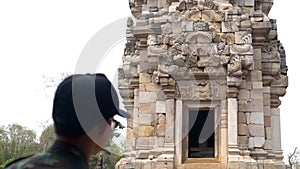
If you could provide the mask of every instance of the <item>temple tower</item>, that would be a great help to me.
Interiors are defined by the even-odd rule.
[[[211,169],[230,168],[234,169],[247,168],[283,169],[280,129],[280,102],[279,98],[285,95],[288,82],[285,51],[277,37],[276,19],[269,19],[268,15],[274,0],[149,0],[129,0],[133,18],[128,18],[127,41],[123,57],[123,66],[119,71],[119,88],[125,107],[132,116],[128,121],[126,145],[126,153],[116,166],[121,169],[176,168]]]

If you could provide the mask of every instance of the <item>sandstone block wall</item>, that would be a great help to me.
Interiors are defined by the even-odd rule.
[[[264,0],[184,0],[175,1],[169,0],[130,0],[129,4],[134,18],[128,18],[127,41],[123,57],[123,67],[119,71],[119,88],[126,108],[133,118],[128,120],[126,146],[126,152],[123,158],[115,168],[190,168],[204,168],[208,166],[215,168],[241,168],[240,166],[256,168],[283,168],[280,138],[280,112],[278,107],[281,103],[279,97],[284,96],[288,85],[286,58],[284,49],[277,37],[276,20],[268,18],[268,14],[274,1]],[[194,160],[194,164],[188,164],[181,158],[184,154],[180,143],[175,138],[182,132],[176,123],[183,120],[175,118],[186,116],[185,111],[176,109],[179,103],[184,105],[191,102],[200,108],[202,104],[214,103],[221,106],[219,115],[221,120],[217,123],[219,143],[215,145],[218,150],[217,161],[210,165],[206,162]]]

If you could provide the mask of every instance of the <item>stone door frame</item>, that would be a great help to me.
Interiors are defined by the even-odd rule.
[[[227,150],[227,130],[221,130],[223,121],[220,121],[225,119],[220,115],[226,113],[221,111],[226,109],[220,100],[209,101],[189,100],[176,100],[175,105],[176,108],[175,113],[176,117],[175,128],[175,166],[187,164],[192,163],[220,163],[227,164],[227,153],[225,153]],[[184,135],[189,131],[185,131],[188,118],[187,114],[191,110],[213,110],[215,114],[215,158],[187,158],[187,150],[183,150],[184,146],[187,146],[187,140],[182,138],[188,137]],[[183,161],[185,155],[188,160]]]

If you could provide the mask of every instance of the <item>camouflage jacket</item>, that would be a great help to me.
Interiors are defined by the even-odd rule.
[[[30,157],[19,160],[17,160],[7,165],[5,169],[88,169],[88,164],[84,154],[73,146],[60,141],[56,141],[48,151],[34,155]]]

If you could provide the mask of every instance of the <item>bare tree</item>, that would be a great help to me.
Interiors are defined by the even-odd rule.
[[[53,94],[53,92],[56,88],[60,82],[70,75],[71,74],[67,72],[63,72],[56,76],[42,75],[43,81],[43,87],[42,91],[45,93],[46,97],[48,97]]]
[[[289,153],[287,154],[288,158],[288,162],[291,169],[298,169],[300,168],[299,163],[299,151],[297,150],[297,146],[292,153]]]

